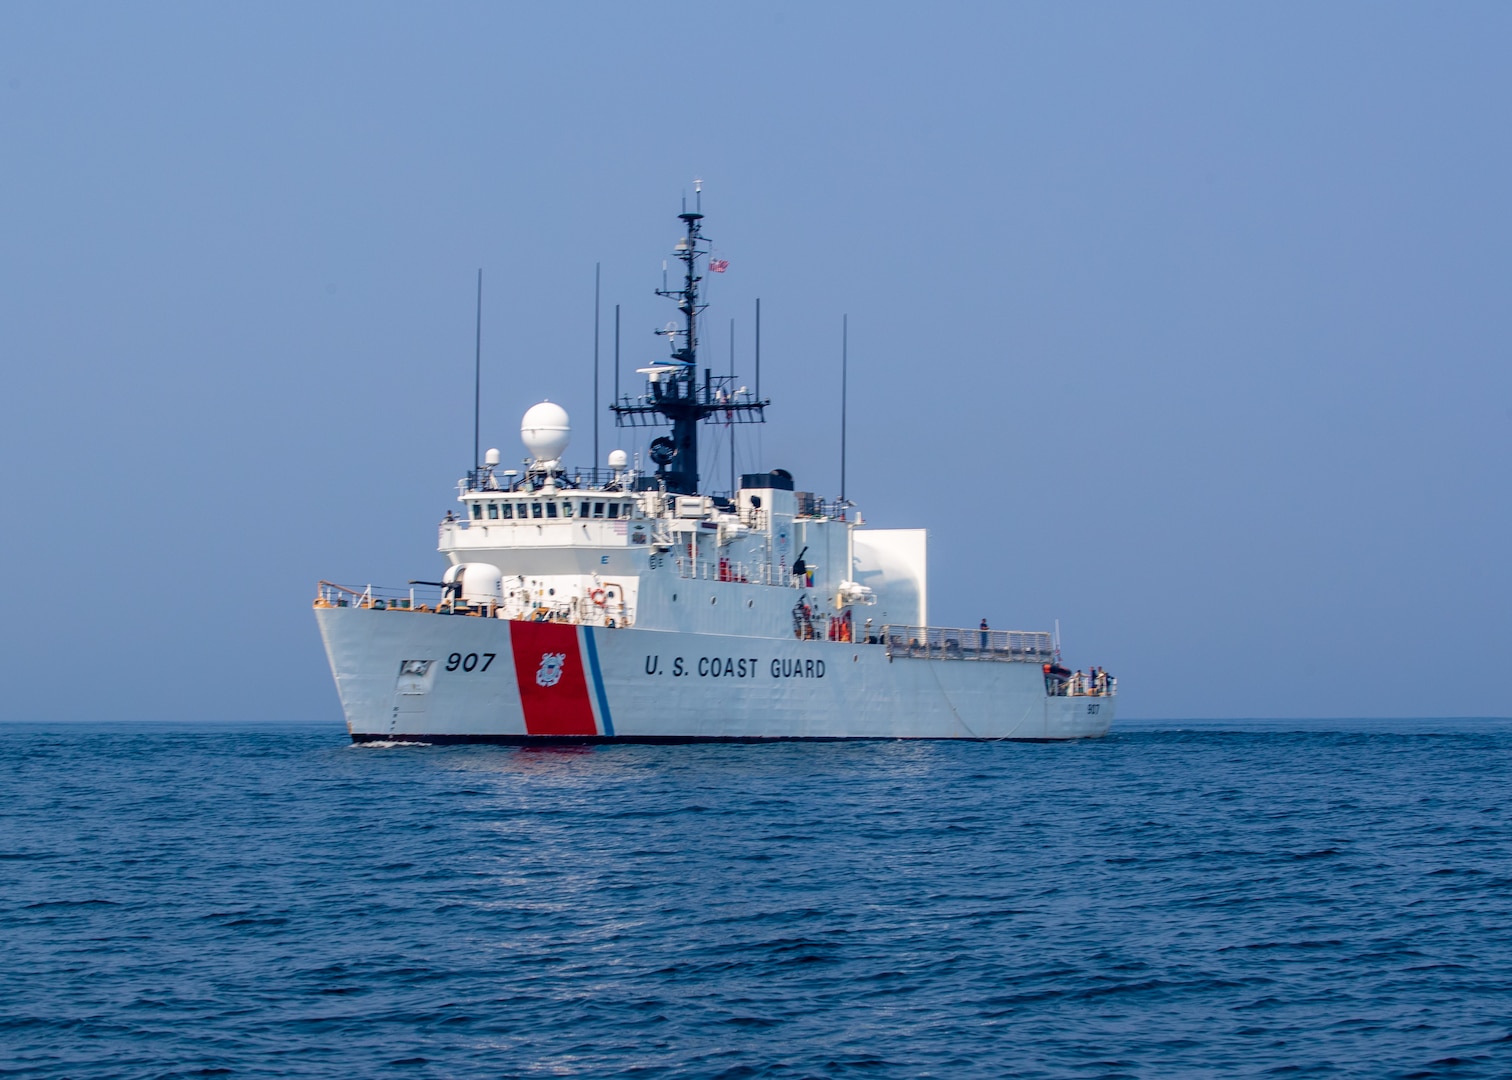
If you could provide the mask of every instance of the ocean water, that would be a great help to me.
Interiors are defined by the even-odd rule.
[[[1067,744],[847,743],[527,750],[491,747],[353,747],[331,726],[9,725],[0,728],[0,1077],[971,1077],[1507,1077],[1512,1065],[1512,721],[1427,721],[1119,725],[1108,739]]]

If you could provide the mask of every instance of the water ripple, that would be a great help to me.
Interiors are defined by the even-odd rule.
[[[890,743],[522,750],[404,745],[352,747],[328,729],[10,725],[1,846],[0,1077],[911,1076],[1137,1077],[1166,1076],[1490,1077],[1512,1075],[1512,726],[1420,723],[1418,728],[1229,725],[1120,731],[1100,742],[1060,745]]]

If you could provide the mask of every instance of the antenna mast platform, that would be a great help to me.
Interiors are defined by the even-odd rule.
[[[715,376],[710,368],[700,373],[698,365],[699,319],[706,307],[699,299],[699,259],[709,256],[702,233],[701,182],[695,182],[696,210],[679,213],[684,232],[672,255],[685,264],[682,288],[659,288],[656,294],[674,300],[683,317],[682,327],[671,324],[655,333],[669,338],[670,356],[641,371],[648,375],[647,392],[634,401],[627,396],[612,405],[617,427],[642,427],[671,423],[671,437],[661,436],[651,442],[651,455],[657,466],[657,475],[671,494],[697,494],[699,479],[697,425],[702,421],[726,423],[762,423],[768,401],[735,386],[735,375]]]

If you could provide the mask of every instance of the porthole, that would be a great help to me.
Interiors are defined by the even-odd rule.
[[[671,598],[673,602],[676,602],[678,598],[678,594],[674,593]]]
[[[711,596],[710,601],[711,605],[717,604],[717,596]]]

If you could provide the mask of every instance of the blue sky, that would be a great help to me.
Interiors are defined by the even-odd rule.
[[[1509,9],[1502,5],[527,4],[34,4],[0,8],[0,340],[6,377],[6,644],[12,676],[0,717],[15,719],[339,719],[309,605],[315,579],[396,584],[435,573],[434,529],[470,459],[474,275],[484,269],[484,443],[517,455],[519,415],[543,396],[567,405],[578,433],[570,459],[590,458],[593,268],[603,264],[606,399],[611,306],[622,304],[626,372],[662,351],[650,331],[673,314],[653,293],[693,176],[704,178],[707,232],[732,268],[713,283],[708,348],[724,364],[734,318],[737,368],[749,374],[752,301],[763,298],[763,383],[774,421],[739,449],[740,467],[788,467],[804,489],[837,493],[840,316],[851,319],[850,495],[874,524],[931,529],[933,622],[1038,629],[1060,618],[1070,662],[1120,675],[1126,714],[1143,717],[1506,715],[1509,392]]]

